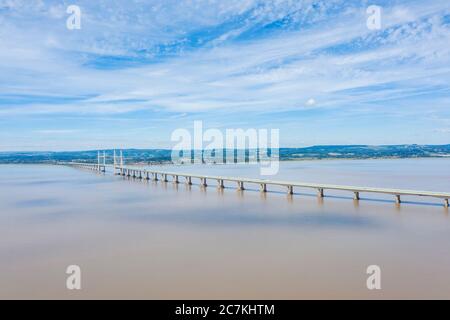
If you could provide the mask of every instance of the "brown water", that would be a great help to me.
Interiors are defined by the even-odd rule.
[[[353,202],[351,194],[333,193],[321,201],[314,196],[314,191],[300,190],[292,198],[281,192],[271,192],[264,195],[252,190],[239,192],[231,188],[221,192],[213,188],[137,181],[65,167],[38,165],[1,165],[0,173],[0,298],[109,298],[188,299],[207,298],[248,299],[353,298],[450,298],[450,225],[449,212],[439,200],[405,198],[406,202],[399,207],[389,198],[363,194],[361,202]],[[414,160],[391,160],[296,162],[283,164],[277,179],[355,185],[450,191],[450,159],[418,159]],[[195,166],[169,169],[210,174],[258,176],[257,166]],[[77,264],[82,268],[82,291],[66,290],[66,266]],[[366,267],[372,264],[380,265],[382,272],[382,289],[369,291],[366,287]]]

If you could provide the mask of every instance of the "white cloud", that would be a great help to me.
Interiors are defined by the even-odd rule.
[[[210,112],[276,112],[310,107],[343,109],[364,106],[368,111],[373,100],[406,98],[417,93],[416,88],[428,88],[431,95],[438,86],[448,87],[450,79],[450,27],[442,22],[442,17],[450,12],[446,1],[409,1],[393,7],[383,7],[383,25],[387,28],[381,35],[365,28],[366,15],[363,6],[349,6],[339,14],[331,14],[327,8],[346,7],[345,1],[319,1],[316,10],[311,5],[312,1],[158,1],[140,2],[136,5],[109,0],[107,8],[89,1],[80,2],[83,12],[83,29],[78,32],[65,30],[65,18],[56,2],[38,1],[27,7],[24,1],[0,1],[0,8],[8,8],[10,14],[1,18],[0,39],[0,95],[34,95],[58,99],[57,103],[32,102],[19,106],[5,102],[0,106],[0,116],[36,114],[116,114],[147,110],[166,110],[177,113]],[[105,59],[107,66],[128,59],[132,62],[127,68],[99,68],[99,60]],[[268,26],[275,22],[287,24],[281,31],[271,33]],[[181,49],[169,54],[158,53],[154,47],[170,50],[178,45]],[[247,32],[254,33],[253,37],[233,41]],[[205,45],[185,45],[194,40],[203,40]],[[63,97],[80,97],[80,101],[64,101]],[[364,89],[372,86],[382,87],[376,90]],[[289,17],[283,22],[277,21],[280,17]]]

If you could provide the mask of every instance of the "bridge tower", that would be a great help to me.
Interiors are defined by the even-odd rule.
[[[116,151],[114,148],[113,153],[113,173],[115,176],[116,172],[116,168],[117,164],[116,157]]]
[[[104,150],[102,155],[101,156],[100,151],[98,151],[97,156],[97,171],[106,172],[106,153]],[[102,158],[102,163],[101,161]]]

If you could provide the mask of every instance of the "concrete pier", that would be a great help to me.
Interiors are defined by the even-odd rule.
[[[323,198],[324,196],[324,189],[322,188],[318,188],[317,194],[319,198]]]
[[[287,188],[287,193],[290,195],[294,194],[293,193],[293,186],[292,185],[288,185]]]

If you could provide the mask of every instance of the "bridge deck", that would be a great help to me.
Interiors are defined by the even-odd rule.
[[[332,190],[347,191],[355,193],[355,199],[359,201],[359,193],[374,193],[394,195],[397,203],[400,203],[400,196],[411,196],[430,197],[444,199],[445,208],[449,206],[450,192],[423,191],[387,188],[378,188],[327,184],[287,181],[274,180],[253,178],[203,175],[189,173],[142,169],[137,167],[127,166],[113,166],[114,171],[118,170],[121,175],[136,176],[147,179],[151,175],[157,178],[158,175],[167,177],[171,176],[175,178],[174,181],[179,182],[178,177],[190,178],[189,184],[192,178],[197,178],[202,180],[206,186],[206,180],[215,180],[219,182],[219,186],[223,187],[223,181],[237,182],[240,189],[244,189],[244,183],[257,184],[261,186],[261,190],[265,192],[267,185],[283,186],[287,188],[289,193],[292,193],[294,187],[317,189],[319,197],[323,197],[323,190]],[[61,164],[75,166],[93,168],[100,171],[105,171],[105,166],[96,164],[80,163],[68,163],[61,163]]]
[[[201,179],[218,180],[249,183],[256,184],[275,185],[289,187],[298,187],[331,190],[338,190],[356,192],[381,193],[395,195],[400,195],[421,196],[441,198],[446,199],[450,199],[450,193],[430,191],[424,191],[400,189],[364,187],[354,186],[323,184],[300,182],[275,180],[239,177],[203,175],[188,173],[141,169],[133,167],[123,167],[123,169],[128,169],[133,170],[147,174],[147,173],[171,176],[176,176],[196,178]],[[117,166],[116,169],[120,170],[122,168]]]

